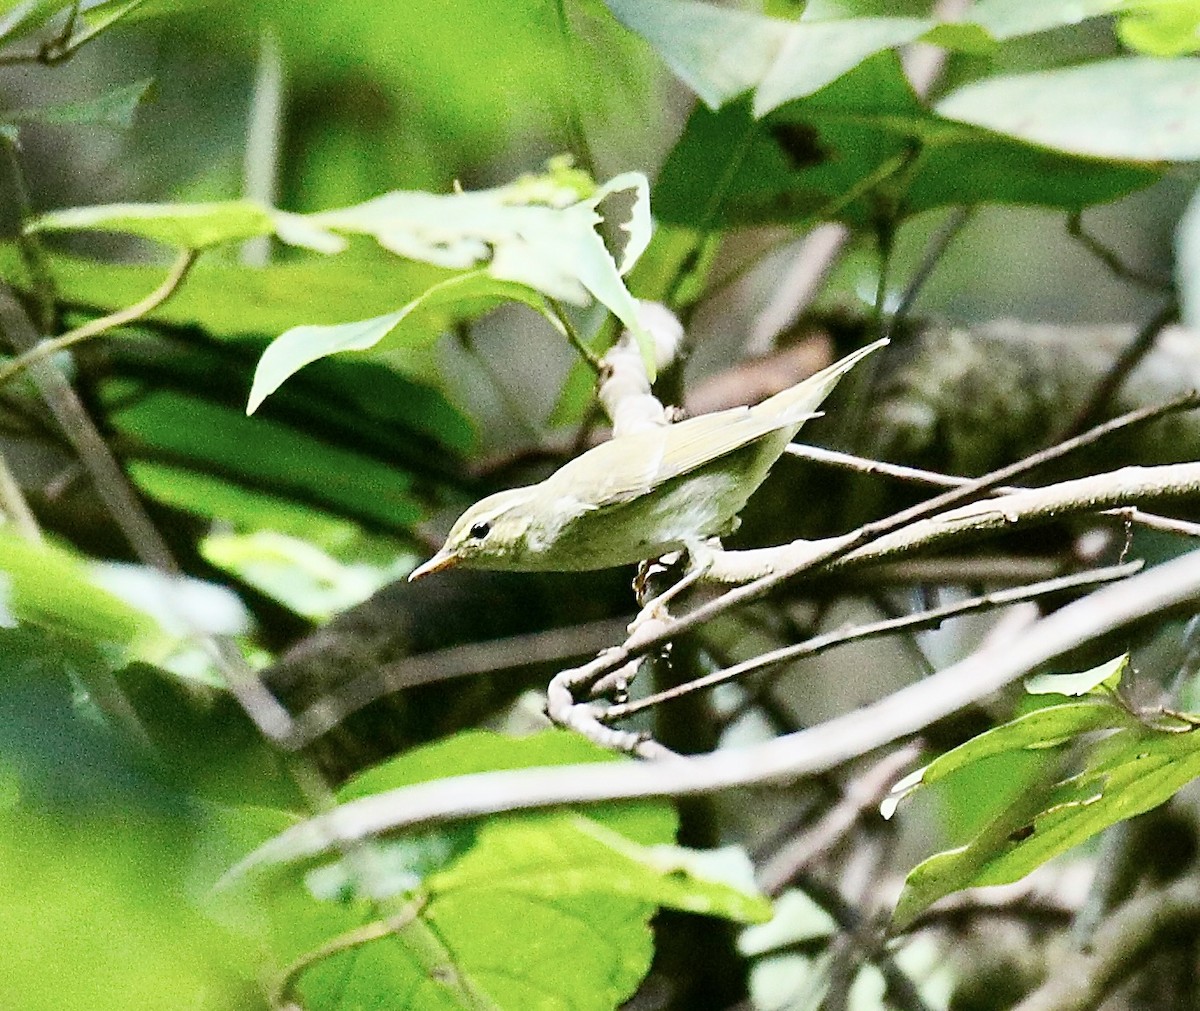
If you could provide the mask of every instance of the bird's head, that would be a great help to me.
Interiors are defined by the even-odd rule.
[[[453,525],[443,545],[435,555],[410,573],[409,581],[455,566],[484,569],[519,569],[525,567],[520,563],[526,552],[526,540],[534,515],[533,510],[535,487],[523,487],[502,491],[487,497],[468,508]]]

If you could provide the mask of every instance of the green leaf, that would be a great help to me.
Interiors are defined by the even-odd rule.
[[[159,668],[137,662],[115,673],[115,679],[154,747],[155,759],[179,791],[215,804],[259,804],[304,810],[304,798],[288,772],[286,757],[265,738],[234,697],[225,688],[200,685],[194,680],[183,680]]]
[[[201,544],[201,554],[211,563],[284,604],[294,612],[319,622],[326,622],[339,612],[364,601],[384,585],[402,574],[394,567],[378,567],[361,564],[343,564],[307,540],[270,530],[263,530],[248,534],[216,533],[208,535]]]
[[[1092,669],[1077,673],[1036,675],[1027,679],[1025,683],[1026,691],[1032,694],[1058,694],[1070,696],[1080,696],[1091,692],[1102,685],[1109,690],[1115,690],[1129,664],[1129,654],[1124,654]]]
[[[788,22],[739,10],[685,0],[603,0],[618,21],[645,39],[681,80],[714,110],[758,84],[774,63],[793,26]]]
[[[122,646],[131,656],[154,657],[170,643],[170,637],[148,614],[126,603],[94,582],[84,562],[66,550],[47,544],[32,544],[9,532],[0,530],[0,624],[10,627],[15,621],[26,622],[56,633],[93,643],[108,643]]]
[[[131,441],[127,455],[212,471],[228,480],[278,496],[291,496],[374,527],[397,531],[417,521],[425,512],[412,494],[410,478],[386,462],[326,443],[275,421],[246,418],[242,412],[168,390],[154,390],[126,404],[121,397],[108,419],[116,430]],[[105,394],[117,399],[122,392],[114,388]]]
[[[1200,188],[1197,188],[1178,223],[1175,239],[1175,278],[1180,301],[1181,323],[1196,330],[1200,330]]]
[[[1127,47],[1151,56],[1172,57],[1200,51],[1200,5],[1194,0],[1138,0],[1132,3],[1128,1],[1120,6],[1123,13],[1118,23],[1118,36]]]
[[[26,36],[35,31],[54,14],[66,6],[61,0],[19,0],[19,2],[6,2],[0,6],[0,42],[7,45]]]
[[[762,922],[770,918],[770,905],[763,898],[686,873],[657,849],[642,848],[590,818],[570,813],[488,822],[480,826],[475,844],[462,856],[426,881],[429,900],[421,917],[454,954],[454,969],[502,1009],[526,1009],[552,997],[556,1006],[606,1011],[627,999],[649,967],[649,918],[659,905],[747,922]],[[563,960],[569,960],[573,971],[561,973]],[[605,945],[593,943],[601,930]]]
[[[12,110],[3,114],[6,120],[18,122],[33,122],[55,125],[71,125],[84,124],[105,126],[117,129],[127,129],[132,126],[134,115],[139,105],[151,95],[154,79],[144,79],[107,92],[94,99],[37,108]]]
[[[313,893],[336,900],[315,906],[297,883],[273,892],[275,909],[291,903],[296,914],[279,925],[279,946],[290,960],[353,925],[378,918],[371,904],[356,895],[416,891],[420,915],[389,937],[313,964],[298,986],[309,1006],[337,1006],[351,994],[360,1006],[379,1006],[403,996],[403,1006],[452,1009],[485,1006],[518,1009],[548,1005],[599,1010],[612,1008],[632,992],[649,967],[653,951],[648,923],[659,903],[750,920],[763,919],[770,911],[761,898],[686,871],[675,848],[657,848],[673,839],[677,822],[670,806],[658,801],[590,808],[587,816],[567,812],[489,819],[476,825],[375,841],[361,859],[341,860],[304,875]],[[482,732],[462,734],[400,756],[357,776],[338,792],[341,802],[440,777],[491,769],[621,759],[568,732],[551,731],[516,740]],[[560,971],[568,959],[571,973]]]
[[[912,42],[926,34],[934,26],[930,20],[913,18],[856,18],[839,21],[799,22],[792,26],[786,42],[772,66],[757,87],[753,105],[754,114],[760,117],[791,100],[811,95],[879,52]]]
[[[757,121],[746,98],[715,112],[697,107],[660,173],[654,201],[659,219],[674,224],[702,228],[835,218],[859,227],[870,226],[887,212],[901,218],[939,207],[983,203],[1027,204],[1072,209],[1110,200],[1153,182],[1160,173],[1144,165],[1116,163],[1055,152],[937,116],[925,109],[913,95],[893,53],[872,57],[812,96],[787,103]]]
[[[338,791],[338,800],[343,802],[418,783],[454,775],[538,766],[622,760],[612,752],[602,749],[576,734],[564,731],[548,731],[517,738],[479,731],[469,731],[414,750],[359,774]],[[589,806],[589,815],[612,829],[637,842],[648,845],[673,841],[678,825],[672,806],[659,802],[639,802],[614,805]]]
[[[914,41],[935,27],[933,20],[912,18],[857,18],[786,21],[692,0],[604,0],[617,20],[647,40],[668,66],[713,110],[755,87],[754,112],[760,116],[791,99],[810,95],[878,52]]]
[[[624,173],[612,179],[588,198],[563,205],[528,201],[531,195],[542,195],[528,178],[494,190],[444,195],[414,192],[393,192],[353,207],[310,215],[306,220],[318,230],[369,235],[390,252],[459,271],[483,266],[492,277],[530,287],[553,298],[583,305],[589,294],[603,304],[636,334],[653,373],[653,342],[639,324],[636,303],[621,280],[649,243],[651,228],[648,181],[641,173]],[[573,188],[563,186],[559,200],[575,196]]]
[[[336,258],[255,268],[199,262],[179,291],[147,319],[172,325],[195,326],[216,337],[229,338],[253,333],[271,337],[302,323],[329,324],[386,313],[449,276],[446,271],[424,264],[382,256],[378,258]],[[116,265],[62,254],[50,254],[49,265],[65,303],[104,313],[135,303],[163,281],[164,267]],[[452,323],[450,315],[430,315],[413,321],[421,326],[400,326],[396,339],[421,345],[430,343]],[[0,276],[26,292],[31,283],[15,243],[0,244]]]
[[[981,27],[997,40],[1004,40],[1076,24],[1088,19],[1111,13],[1124,5],[1128,0],[976,0],[965,20]]]
[[[1200,92],[1200,59],[1161,60],[1148,57],[1126,57],[1066,68],[1016,75],[992,77],[966,85],[943,98],[935,108],[943,116],[1049,148],[1085,156],[1147,162],[1200,159],[1200,117],[1196,117],[1196,97]]]
[[[896,923],[905,923],[937,898],[966,887],[1011,883],[1116,822],[1136,816],[1163,803],[1200,774],[1200,736],[1193,732],[1170,732],[1136,725],[1125,727],[1093,748],[1082,773],[1060,779],[1003,840],[990,839],[985,847],[969,846],[933,856],[911,871],[895,914]]]
[[[674,837],[675,818],[668,805],[652,802],[589,809],[588,816],[570,812],[489,819],[476,825],[470,836],[426,833],[416,838],[381,843],[368,880],[372,888],[416,889],[422,905],[418,921],[398,934],[399,942],[373,951],[368,965],[337,958],[309,971],[301,988],[315,1006],[347,985],[367,1007],[378,1004],[397,979],[425,980],[408,1006],[470,1007],[469,993],[503,1010],[553,1005],[602,1011],[629,997],[647,970],[652,952],[648,922],[657,907],[665,906],[747,922],[761,922],[771,917],[770,905],[761,897],[696,871],[695,855],[664,845]],[[341,802],[412,783],[490,769],[593,760],[620,760],[574,735],[553,731],[515,740],[478,732],[460,735],[394,759],[353,779],[338,795]],[[349,861],[339,861],[332,876],[328,867],[308,874],[307,880],[346,902]],[[454,988],[433,984],[428,977],[456,980]],[[430,936],[439,939],[435,954],[425,950]],[[441,968],[431,974],[429,957]],[[566,958],[573,971],[560,972]]]
[[[151,498],[201,517],[221,520],[239,531],[273,530],[294,536],[307,536],[314,543],[324,546],[351,538],[358,528],[352,523],[278,496],[241,487],[232,482],[180,467],[133,459],[129,464],[130,475],[136,485]]]
[[[892,795],[901,799],[919,786],[968,769],[993,756],[1022,749],[1046,753],[1039,781],[1007,803],[966,845],[929,857],[909,874],[893,920],[905,925],[936,899],[962,888],[1010,883],[1118,821],[1135,816],[1161,804],[1200,773],[1200,738],[1190,717],[1139,718],[1095,689],[1099,685],[1113,686],[1127,658],[1121,657],[1063,685],[1072,692],[1091,692],[1084,698],[1038,709],[967,742],[896,785]],[[1062,764],[1067,756],[1077,756],[1083,767]],[[1097,731],[1109,732],[1086,739]]]
[[[275,218],[271,209],[250,201],[228,201],[200,204],[118,204],[68,209],[50,212],[35,218],[26,225],[26,232],[95,230],[121,232],[179,247],[197,249],[275,233]]]
[[[268,346],[257,365],[246,409],[246,414],[253,414],[263,401],[299,369],[324,357],[346,351],[362,351],[372,349],[391,336],[410,315],[419,310],[428,311],[452,306],[453,315],[461,317],[479,314],[507,299],[524,302],[558,325],[541,295],[524,285],[498,280],[482,269],[444,279],[396,311],[369,319],[329,326],[309,325],[294,327],[283,333]]]
[[[337,253],[347,242],[337,233],[369,235],[386,251],[456,271],[481,269],[497,281],[514,283],[558,299],[581,304],[591,296],[603,304],[635,334],[652,378],[655,366],[654,343],[639,322],[637,304],[622,280],[649,243],[651,232],[648,181],[640,172],[617,176],[584,200],[578,199],[579,180],[553,168],[548,176],[522,178],[507,186],[487,191],[444,195],[396,191],[352,207],[309,215],[290,214],[244,200],[201,204],[125,204],[55,211],[34,219],[25,230],[116,230],[194,250],[268,234],[321,252]],[[305,320],[301,332],[290,334],[272,360],[250,410],[297,368],[336,349],[373,347],[422,302],[419,296],[403,308],[364,321],[346,324],[344,317],[333,322],[346,330],[323,331],[315,320]]]
[[[983,733],[946,753],[897,782],[882,807],[885,817],[890,817],[898,805],[919,787],[942,779],[954,772],[985,759],[1010,752],[1024,750],[1040,750],[1056,747],[1079,734],[1124,726],[1130,718],[1125,711],[1102,699],[1088,699],[1040,708]]]
[[[436,898],[455,896],[486,906],[481,895],[499,890],[566,907],[569,899],[597,895],[612,895],[740,922],[764,922],[771,918],[771,906],[763,897],[693,875],[688,869],[685,852],[672,847],[642,847],[590,817],[577,814],[550,814],[481,824],[474,843],[466,853],[426,880],[426,891]]]

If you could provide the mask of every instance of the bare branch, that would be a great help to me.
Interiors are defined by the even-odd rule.
[[[727,749],[699,757],[663,762],[588,764],[483,773],[436,780],[360,799],[297,825],[269,841],[229,873],[238,875],[253,867],[315,856],[345,842],[363,839],[380,833],[509,811],[625,799],[696,795],[738,787],[788,781],[827,770],[914,733],[1034,671],[1038,666],[1091,639],[1200,595],[1200,554],[1193,552],[1080,599],[1031,625],[1019,640],[982,650],[932,676],[855,711],[802,731],[751,746]]]
[[[909,744],[886,755],[847,784],[840,801],[830,807],[816,824],[797,833],[756,872],[756,880],[768,896],[777,896],[795,880],[798,874],[832,850],[845,838],[867,811],[875,811],[902,772],[917,760],[922,749],[915,744]]]
[[[388,694],[410,688],[473,675],[494,674],[523,665],[565,660],[594,653],[622,635],[628,619],[611,619],[474,643],[466,643],[409,657],[363,674],[308,707],[295,718],[295,730],[288,742],[289,747],[302,748],[375,700]]]
[[[784,452],[795,457],[868,474],[878,474],[896,479],[946,488],[961,487],[969,483],[971,479],[861,457],[820,447],[791,443]],[[1102,514],[1128,520],[1139,526],[1190,537],[1200,537],[1200,524],[1146,512],[1137,508],[1105,510]],[[993,489],[993,495],[1011,494],[1025,489],[1005,485]]]
[[[658,704],[738,678],[752,672],[781,663],[819,654],[835,647],[873,637],[937,627],[950,618],[987,609],[1001,607],[1051,594],[1126,578],[1142,569],[1141,561],[1064,576],[1025,586],[1005,589],[959,601],[937,608],[869,623],[816,636],[806,641],[772,650],[730,667],[623,705],[612,706],[601,717],[606,723],[622,719]]]

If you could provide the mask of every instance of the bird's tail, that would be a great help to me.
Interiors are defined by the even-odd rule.
[[[816,410],[835,387],[844,374],[865,357],[889,343],[887,339],[881,339],[854,352],[801,382],[772,396],[752,409],[753,414],[778,417],[783,424],[799,424],[815,415]]]

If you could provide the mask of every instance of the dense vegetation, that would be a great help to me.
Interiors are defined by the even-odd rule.
[[[1198,646],[1200,453],[1200,6],[1193,0],[700,3],[689,0],[567,0],[505,4],[0,0],[0,716],[0,1005],[6,1009],[459,1008],[1104,1008],[1193,1006],[1199,990]],[[464,508],[490,492],[534,482],[611,435],[761,400],[882,337],[890,345],[857,365],[801,434],[816,448],[785,454],[687,593],[647,609],[699,556],[595,572],[446,571],[405,583]]]

